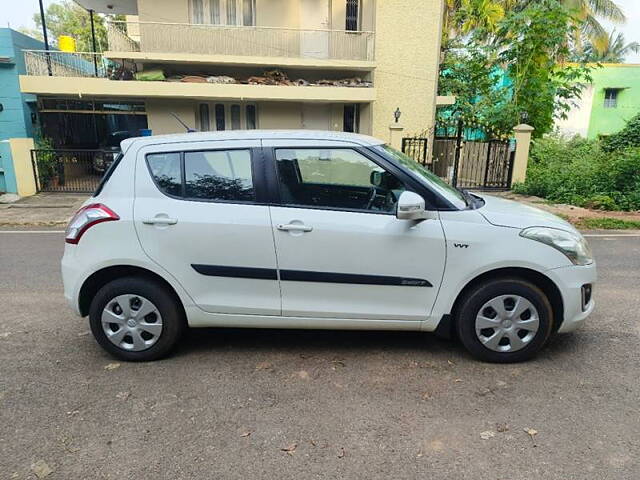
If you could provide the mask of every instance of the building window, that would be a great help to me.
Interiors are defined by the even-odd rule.
[[[236,25],[237,23],[236,6],[236,0],[227,0],[227,6],[226,4],[227,14],[227,25]]]
[[[241,114],[241,110],[240,105],[234,104],[232,104],[230,109],[231,117],[231,127],[233,130],[237,130],[241,129],[241,120],[240,118]]]
[[[243,25],[247,26],[251,26],[255,25],[255,0],[243,0]]]
[[[605,94],[604,107],[607,108],[616,108],[617,106],[617,101],[618,97],[619,89],[605,89]]]
[[[216,131],[250,129],[257,129],[257,107],[255,104],[233,103],[203,103],[198,106],[197,115],[199,122],[199,129],[202,131],[208,131],[212,130]]]
[[[204,4],[205,0],[190,0],[190,14],[192,23],[199,24],[204,23]]]
[[[359,104],[348,104],[344,106],[343,119],[343,131],[346,132],[356,133],[359,132],[359,121],[360,113]]]
[[[247,105],[246,108],[246,129],[256,129],[257,127],[257,123],[256,106],[254,105]]]
[[[216,130],[219,131],[223,131],[226,129],[225,126],[225,108],[224,104],[216,104],[215,107],[215,114]]]
[[[238,25],[251,26],[255,25],[255,0],[189,0],[190,19],[191,23],[198,24],[229,25]]]
[[[359,0],[346,0],[346,23],[345,30],[350,31],[357,31],[359,22]]]
[[[206,104],[199,104],[199,111],[200,131],[210,131],[210,125],[209,106]]]
[[[210,23],[215,25],[220,24],[220,0],[209,0],[210,16]]]

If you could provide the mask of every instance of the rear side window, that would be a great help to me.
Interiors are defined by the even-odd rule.
[[[146,156],[150,171],[159,189],[165,193],[172,196],[181,196],[182,192],[180,157],[180,153],[160,153],[156,154],[150,154]]]
[[[225,151],[202,151],[185,153],[186,197],[211,200],[240,201],[251,201],[255,199],[251,165],[251,156],[249,150],[227,150]]]
[[[177,152],[150,154],[146,157],[150,172],[158,188],[167,195],[188,199],[201,200],[250,202],[255,200],[255,192],[254,188],[250,150],[214,150],[208,151]]]

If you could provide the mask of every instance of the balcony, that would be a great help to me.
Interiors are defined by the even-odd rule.
[[[356,70],[371,70],[374,66],[374,33],[364,31],[311,30],[255,26],[237,26],[148,22],[109,22],[107,26],[109,49],[107,56],[114,58],[123,57],[127,51],[127,57],[139,61],[171,61],[223,63],[277,65],[316,68],[340,67]],[[139,32],[140,41],[136,42],[126,35],[126,30]]]
[[[221,83],[206,81],[196,83],[176,81],[148,80],[135,80],[135,73],[132,69],[134,64],[126,59],[117,61],[112,60],[101,54],[93,53],[73,53],[54,51],[24,50],[27,75],[20,75],[21,92],[34,94],[94,98],[170,98],[193,99],[263,101],[288,101],[334,103],[365,103],[374,101],[376,94],[370,83],[351,85],[347,82],[336,81],[333,85],[321,82],[300,84],[293,82],[282,84],[262,84],[251,79],[235,79],[230,83]]]
[[[70,53],[58,51],[32,50],[24,50],[24,56],[27,75],[38,76],[73,77],[106,77],[108,72],[101,54],[86,52],[78,52]]]

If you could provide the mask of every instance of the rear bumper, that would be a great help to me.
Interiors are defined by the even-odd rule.
[[[596,267],[595,262],[590,265],[582,266],[570,266],[557,268],[545,272],[554,282],[558,287],[562,295],[564,310],[564,319],[558,331],[561,333],[573,331],[581,326],[586,319],[593,311],[595,307],[595,303],[592,294],[590,299],[586,305],[583,304],[583,294],[582,287],[587,284],[594,285],[597,279]]]
[[[65,249],[63,257],[61,261],[61,268],[64,291],[64,295],[68,303],[76,315],[81,316],[78,302],[79,296],[79,290],[81,286],[81,280],[82,274],[79,268],[78,262],[74,258],[76,246],[74,245],[65,244]]]

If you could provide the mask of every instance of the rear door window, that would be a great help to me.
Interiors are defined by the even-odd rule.
[[[216,150],[158,153],[147,154],[146,158],[149,170],[156,186],[164,193],[170,196],[196,200],[250,202],[255,201],[255,191],[254,186],[251,153],[250,149],[239,149],[235,150]]]
[[[251,201],[255,200],[251,161],[251,155],[249,150],[217,150],[211,151],[186,152],[184,161],[185,165],[185,194],[187,198],[229,201]]]

